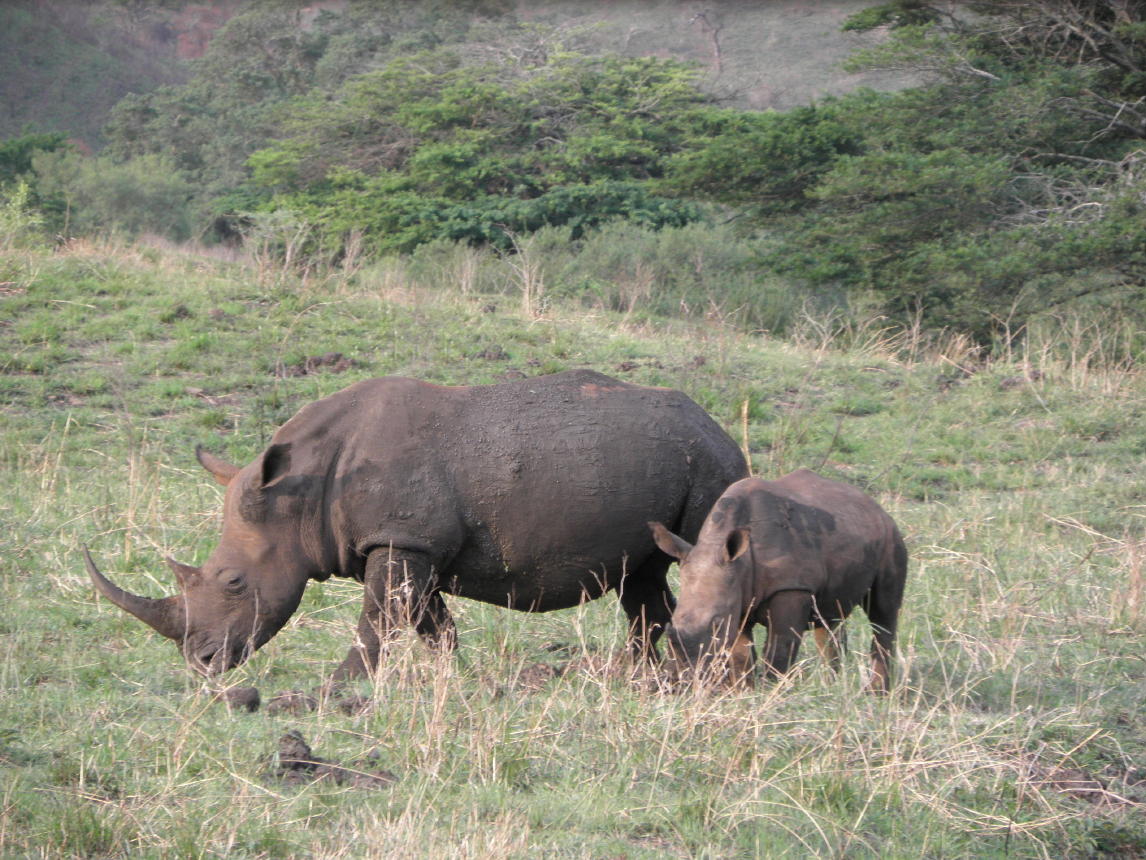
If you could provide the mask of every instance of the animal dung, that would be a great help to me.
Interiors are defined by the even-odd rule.
[[[225,689],[216,694],[216,699],[224,701],[228,706],[252,713],[258,711],[261,701],[259,690],[255,687],[249,686],[240,686]]]
[[[340,786],[348,786],[358,788],[387,788],[399,779],[390,771],[378,768],[377,754],[373,754],[350,766],[343,766],[317,756],[298,730],[292,729],[280,736],[273,758],[274,766],[271,775],[274,779],[290,784],[304,784],[316,781],[328,781]]]

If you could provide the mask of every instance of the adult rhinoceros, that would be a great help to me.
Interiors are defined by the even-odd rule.
[[[207,675],[237,666],[274,635],[295,611],[308,580],[344,575],[365,582],[365,598],[355,641],[334,679],[368,674],[376,667],[381,644],[403,623],[412,623],[429,644],[453,648],[457,633],[441,594],[451,594],[525,611],[555,611],[615,590],[630,621],[629,646],[634,654],[650,653],[676,604],[665,580],[670,558],[655,547],[647,521],[670,522],[677,533],[694,538],[711,507],[728,485],[748,472],[737,445],[700,407],[679,391],[631,385],[587,370],[484,386],[444,387],[398,377],[362,381],[305,407],[275,433],[267,450],[241,470],[199,449],[199,462],[226,486],[221,542],[200,569],[169,560],[182,590],[179,595],[156,600],[127,593],[102,576],[85,548],[87,571],[103,596],[179,644],[189,665]]]

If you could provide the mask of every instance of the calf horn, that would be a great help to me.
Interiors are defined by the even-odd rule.
[[[165,637],[178,641],[183,640],[185,633],[185,624],[183,600],[180,596],[160,599],[147,598],[126,592],[107,579],[97,568],[86,545],[83,550],[87,571],[98,591],[111,602],[147,624]]]

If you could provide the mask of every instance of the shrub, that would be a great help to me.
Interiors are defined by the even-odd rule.
[[[66,234],[82,234],[104,231],[120,231],[133,236],[148,232],[157,233],[175,239],[187,239],[190,234],[189,203],[192,187],[180,175],[170,160],[159,155],[144,155],[119,164],[107,156],[86,157],[74,152],[54,151],[35,154],[32,160],[41,196],[53,200],[62,212],[60,230]]]

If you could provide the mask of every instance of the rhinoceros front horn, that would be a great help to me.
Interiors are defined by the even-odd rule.
[[[106,578],[97,568],[88,549],[84,546],[83,551],[87,570],[97,590],[112,603],[144,622],[164,636],[181,642],[185,634],[185,617],[182,597],[171,597],[159,599],[142,597],[125,591]]]

